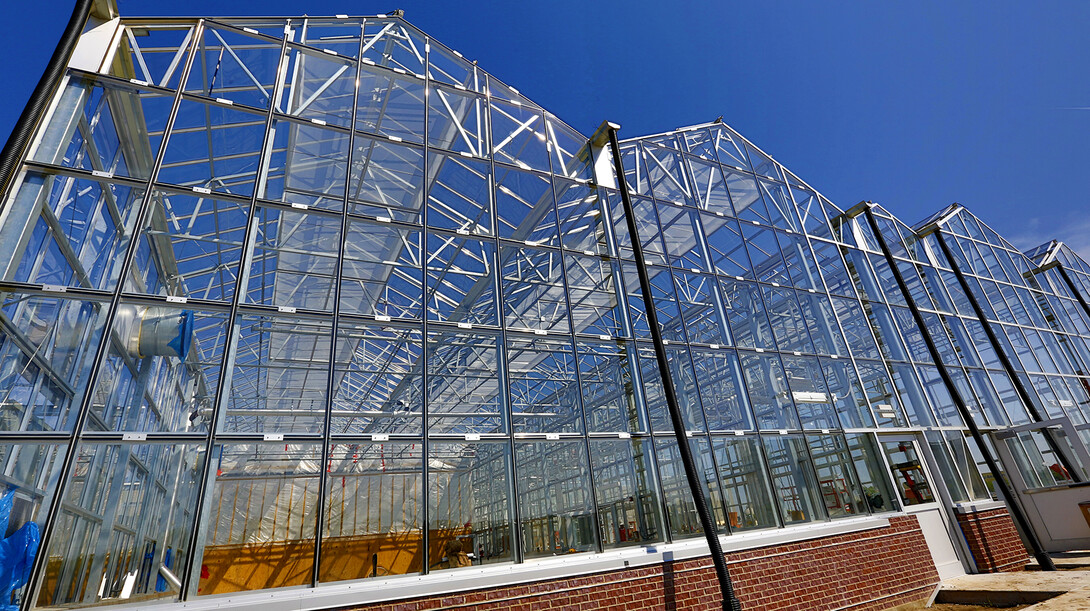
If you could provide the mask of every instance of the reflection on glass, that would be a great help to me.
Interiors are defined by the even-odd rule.
[[[882,440],[881,445],[885,453],[902,501],[904,505],[913,505],[932,502],[936,501],[913,441],[888,441]]]
[[[776,527],[778,522],[772,499],[768,475],[762,463],[759,444],[757,438],[750,436],[741,438],[713,438],[713,445],[726,503],[726,515],[731,531]]]
[[[464,554],[471,555],[475,564],[487,564],[511,561],[514,557],[512,534],[512,501],[509,497],[510,475],[510,448],[506,442],[492,443],[433,442],[429,448],[429,470],[427,492],[429,507],[429,556],[432,570],[465,566],[447,555],[449,541],[457,540]]]
[[[315,521],[320,508],[319,487],[321,446],[312,444],[252,443],[217,445],[214,450],[211,493],[205,510],[203,555],[201,559],[198,593],[204,595],[309,584],[313,568]]]
[[[395,575],[422,571],[423,562],[422,485],[422,456],[419,444],[393,443],[369,444],[359,442],[332,445],[327,470],[329,474],[326,501],[326,519],[319,577],[322,582]]]
[[[516,468],[523,548],[525,557],[560,555],[571,553],[596,551],[597,547],[592,496],[590,492],[589,472],[585,445],[578,441],[568,442],[533,442],[516,444]]]

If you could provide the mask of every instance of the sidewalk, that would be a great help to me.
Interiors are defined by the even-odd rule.
[[[1062,570],[1054,572],[1039,571],[966,575],[950,579],[942,583],[936,597],[935,602],[1003,606],[1032,603],[1025,611],[1090,611],[1090,570]]]

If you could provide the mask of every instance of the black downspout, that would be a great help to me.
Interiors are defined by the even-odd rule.
[[[1088,320],[1090,320],[1090,306],[1082,295],[1081,292],[1067,273],[1063,265],[1059,263],[1056,268],[1070,291],[1076,298],[1080,304],[1087,316]]]
[[[672,379],[665,347],[652,297],[651,286],[642,251],[642,242],[639,236],[631,199],[625,184],[625,176],[615,127],[611,124],[606,124],[612,151],[613,162],[619,183],[619,189],[625,213],[649,327],[668,408],[685,474],[710,551],[722,595],[723,609],[727,611],[741,611],[741,604],[735,595],[716,528],[711,516],[688,442],[684,423]]]
[[[943,253],[956,276],[963,291],[966,295],[990,342],[1023,403],[1033,419],[1038,422],[1045,420],[1037,409],[1022,381],[1018,376],[1008,356],[1003,349],[990,323],[971,289],[943,235],[941,228],[936,228],[934,233]],[[1055,440],[1047,431],[1043,431],[1045,440],[1059,461],[1076,483],[1083,481],[1076,466],[1072,464],[1060,450]]]
[[[864,211],[871,229],[887,261],[899,288],[904,296],[923,339],[946,388],[985,460],[988,467],[994,475],[994,480],[1007,503],[1008,508],[1019,529],[1026,535],[1039,566],[1045,570],[1055,571],[1056,568],[1051,558],[1041,545],[1005,480],[998,464],[994,458],[959,391],[941,359],[941,355],[935,344],[919,310],[900,271],[874,216],[869,203]]]
[[[54,91],[58,85],[91,11],[93,0],[77,0],[72,15],[58,44],[32,94],[0,153],[0,193],[6,192],[39,121],[53,97]]]

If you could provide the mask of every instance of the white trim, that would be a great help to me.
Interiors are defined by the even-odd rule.
[[[976,501],[957,503],[953,505],[954,512],[960,514],[967,514],[992,510],[999,509],[1006,509],[1006,505],[1003,501],[989,500]]]
[[[190,602],[160,605],[156,608],[181,610],[250,609],[265,611],[309,611],[450,594],[455,592],[502,587],[543,580],[559,579],[694,558],[709,555],[707,543],[702,537],[669,544],[628,548],[596,554],[577,554],[533,560],[522,563],[465,568],[455,571],[325,584],[316,588],[304,587],[284,588],[202,597]],[[889,517],[867,516],[721,537],[722,549],[728,553],[888,527]],[[146,602],[138,605],[118,605],[110,608],[125,611],[147,607]]]

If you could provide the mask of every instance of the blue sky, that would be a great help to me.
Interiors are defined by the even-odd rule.
[[[119,0],[122,15],[290,15],[372,14],[402,8],[410,22],[473,60],[586,134],[606,119],[622,123],[622,138],[660,132],[724,116],[725,121],[838,204],[846,207],[864,199],[880,202],[911,225],[954,200],[967,206],[1015,244],[1026,249],[1051,238],[1062,239],[1090,259],[1090,171],[1090,35],[1090,3],[1081,1],[995,2],[681,2],[670,4],[642,0],[585,2],[431,2],[396,0],[380,3],[323,0],[242,2]],[[71,1],[41,0],[5,6],[7,19],[0,52],[18,60],[10,64],[6,96],[0,97],[0,137],[6,138],[42,71],[71,12]]]

